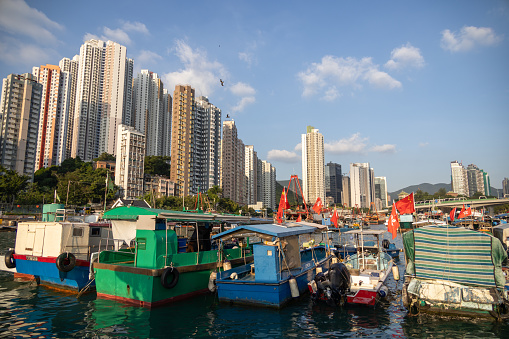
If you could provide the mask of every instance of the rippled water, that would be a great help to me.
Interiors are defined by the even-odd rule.
[[[97,299],[92,292],[77,299],[75,295],[59,292],[27,282],[14,281],[12,273],[0,272],[0,337],[18,338],[27,337],[64,338],[83,337],[104,338],[114,337],[135,338],[239,337],[270,338],[290,337],[301,338],[305,337],[322,338],[338,337],[347,338],[355,337],[378,338],[509,338],[509,325],[491,320],[432,316],[423,314],[413,317],[408,316],[401,302],[400,282],[395,281],[390,277],[387,284],[392,293],[374,308],[348,306],[342,309],[335,309],[324,305],[314,306],[307,294],[279,311],[270,309],[234,306],[218,303],[214,294],[205,295],[152,310],[127,306],[108,300]],[[14,245],[15,233],[0,233],[0,253]],[[403,254],[398,265],[402,277],[404,268]],[[402,240],[398,237],[396,243],[399,248]]]

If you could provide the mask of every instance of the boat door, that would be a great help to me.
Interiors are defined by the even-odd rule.
[[[18,239],[16,245],[16,253],[21,254],[35,256],[43,256],[43,249],[45,233],[45,229],[44,225],[36,224],[31,224],[27,223],[20,229],[23,230],[24,228],[24,236],[19,237],[20,243],[18,249]],[[18,226],[18,228],[18,233],[20,230]]]

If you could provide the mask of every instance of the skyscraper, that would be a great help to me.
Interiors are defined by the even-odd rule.
[[[351,207],[370,208],[371,202],[374,201],[374,171],[370,168],[369,163],[351,163],[350,166],[351,203]]]
[[[509,178],[504,178],[502,182],[502,186],[503,192],[504,198],[506,194],[509,194]]]
[[[61,71],[59,66],[53,65],[39,66],[41,67],[33,67],[33,75],[43,87],[39,123],[39,129],[36,155],[35,170],[45,167],[56,165],[60,165],[70,152],[67,148],[67,141],[71,78],[69,72]]]
[[[258,193],[259,198],[256,200],[262,201],[264,206],[273,210],[277,210],[275,193],[276,191],[276,171],[275,167],[268,162],[264,160],[259,160],[258,163],[259,171],[258,180],[260,189]]]
[[[124,199],[134,199],[143,196],[144,168],[145,149],[146,145],[144,135],[131,126],[120,124],[118,127],[116,158],[115,177],[115,184],[121,187],[121,194]]]
[[[61,71],[69,73],[70,80],[70,84],[69,89],[67,95],[69,99],[67,112],[68,116],[67,121],[67,126],[65,146],[66,152],[65,158],[71,158],[72,142],[72,137],[74,129],[74,118],[76,98],[76,92],[77,82],[79,63],[79,55],[75,55],[72,60],[68,58],[64,58],[60,60],[59,65]]]
[[[375,177],[375,203],[378,199],[380,200],[380,204],[376,206],[378,210],[380,210],[388,206],[387,198],[388,194],[387,189],[387,182],[386,177]]]
[[[325,167],[325,183],[326,197],[331,197],[334,204],[342,205],[342,178],[341,165],[335,163],[329,162]]]
[[[307,203],[314,204],[319,196],[324,202],[325,198],[325,186],[324,163],[324,141],[323,136],[318,129],[308,125],[306,134],[302,134],[302,154],[303,194]]]
[[[469,189],[468,184],[467,173],[465,169],[462,164],[456,161],[452,161],[450,165],[451,167],[451,179],[452,191],[457,194],[465,196],[469,196]]]
[[[228,198],[237,203],[242,205],[246,204],[245,199],[245,144],[238,138],[237,129],[234,120],[223,121],[223,134],[221,150],[221,185],[223,193],[223,197]]]
[[[468,186],[469,195],[471,196],[477,192],[478,192],[483,195],[485,194],[484,179],[483,173],[481,171],[476,165],[472,164],[469,164],[466,169]]]
[[[188,85],[176,85],[173,97],[172,121],[171,144],[171,163],[170,178],[176,185],[176,195],[181,197],[189,195],[190,187],[190,179],[191,171],[190,167],[191,159],[192,123],[192,115],[194,110],[195,100],[195,90]]]
[[[245,166],[246,186],[247,204],[252,205],[256,204],[258,195],[257,191],[258,173],[258,160],[257,153],[254,149],[254,145],[245,145]]]
[[[104,42],[100,40],[91,39],[83,44],[80,49],[78,73],[76,92],[76,100],[74,117],[72,149],[71,153],[72,157],[78,156],[85,161],[90,161],[104,152],[115,154],[116,150],[117,126],[121,124],[131,125],[132,79],[133,60],[126,58],[126,47],[112,41]]]
[[[0,107],[0,164],[8,169],[17,171],[21,175],[26,175],[33,179],[35,167],[35,161],[38,133],[42,91],[42,85],[40,85],[32,74],[26,73],[22,75],[12,74],[3,79],[2,93]]]

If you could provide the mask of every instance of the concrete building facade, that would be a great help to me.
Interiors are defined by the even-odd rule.
[[[334,163],[330,162],[325,165],[325,194],[327,198],[331,198],[333,204],[342,205],[342,194],[343,187],[342,178],[341,165]]]
[[[308,125],[306,134],[302,134],[301,138],[302,144],[302,154],[303,194],[307,203],[313,205],[319,196],[325,202],[325,179],[324,148],[324,141],[323,136],[318,129]]]
[[[146,142],[144,134],[136,130],[134,127],[121,124],[118,127],[117,141],[118,140],[116,153],[115,178],[115,185],[121,186],[121,196],[126,199],[135,199],[143,196],[144,190],[144,163]]]
[[[455,194],[466,196],[470,196],[469,191],[467,173],[465,169],[462,164],[456,161],[452,161],[450,165],[451,167],[451,180],[452,190]]]
[[[233,120],[228,120],[223,122],[223,137],[221,143],[221,186],[223,193],[223,197],[228,198],[240,205],[245,205],[245,189],[245,145],[238,137],[237,128]]]

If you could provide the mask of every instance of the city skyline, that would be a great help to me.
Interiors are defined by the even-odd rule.
[[[502,157],[504,141],[499,138],[509,125],[508,107],[509,71],[505,64],[509,53],[509,5],[502,1],[485,2],[481,1],[413,4],[394,2],[391,7],[372,1],[368,7],[362,4],[325,2],[329,10],[298,1],[291,7],[267,2],[264,6],[248,2],[197,3],[192,5],[152,2],[147,4],[125,3],[121,6],[90,1],[85,4],[61,2],[7,1],[0,2],[0,75],[4,78],[12,73],[21,74],[45,64],[57,65],[63,57],[72,59],[84,41],[93,38],[114,41],[127,47],[127,58],[134,59],[134,77],[143,69],[158,73],[170,94],[176,84],[187,84],[196,89],[196,96],[206,96],[227,116],[234,118],[244,144],[254,145],[259,158],[268,160],[277,170],[277,180],[288,180],[293,173],[302,177],[300,135],[309,124],[324,134],[325,164],[331,161],[347,168],[350,163],[369,163],[375,170],[375,176],[386,176],[389,192],[414,184],[450,182],[450,162],[456,160],[468,164],[475,164],[490,174],[492,187],[499,188],[507,175],[509,159]],[[166,8],[180,14],[169,17],[158,14]]]

